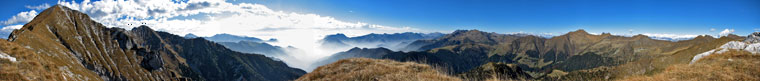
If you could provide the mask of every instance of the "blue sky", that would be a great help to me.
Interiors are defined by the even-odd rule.
[[[251,3],[265,5],[273,10],[279,11],[315,14],[332,17],[338,20],[352,22],[360,22],[399,27],[411,27],[425,30],[450,31],[457,29],[477,29],[500,33],[515,32],[552,33],[559,34],[578,29],[585,29],[591,32],[599,32],[628,33],[630,29],[635,33],[697,34],[709,34],[713,35],[725,29],[735,29],[735,34],[744,35],[756,31],[760,26],[760,1],[756,0],[467,0],[459,1],[437,0],[328,0],[324,1],[318,0],[236,0],[227,2],[236,3]],[[45,3],[53,5],[58,1],[50,0],[30,0],[28,1],[7,1],[0,3],[4,8],[0,9],[0,19],[7,19],[20,12],[32,10],[25,7],[39,5]]]
[[[32,10],[25,7],[28,6],[35,6],[47,3],[51,5],[55,4],[58,1],[52,0],[11,0],[6,0],[8,1],[4,1],[0,2],[0,6],[1,4],[3,8],[0,8],[0,20],[4,20],[7,19],[20,12]]]
[[[496,32],[566,32],[581,28],[594,32],[614,32],[627,33],[629,29],[633,29],[635,33],[646,33],[699,34],[712,34],[727,28],[736,29],[736,34],[744,35],[754,32],[756,28],[760,28],[760,1],[756,0],[577,0],[506,0],[484,1],[477,0],[459,1],[424,0],[340,0],[327,2],[312,0],[279,0],[275,1],[265,1],[259,2],[275,9],[295,12],[314,13],[332,16],[344,20],[361,21],[389,25],[418,27],[426,29],[440,29],[444,30],[461,29],[478,29]],[[710,32],[711,28],[718,29],[716,32]]]

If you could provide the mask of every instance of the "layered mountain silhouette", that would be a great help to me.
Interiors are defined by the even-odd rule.
[[[234,35],[230,34],[222,33],[224,34],[217,34],[210,37],[202,37],[204,38],[211,41],[218,42],[237,42],[241,41],[256,42],[264,42],[264,40],[254,37],[250,37]],[[193,36],[198,37],[192,34],[189,34],[189,37],[187,34],[186,37],[191,38]]]
[[[221,45],[202,38],[193,38],[189,39],[164,32],[155,31],[146,26],[141,26],[128,30],[117,28],[108,28],[92,20],[85,14],[59,5],[55,5],[43,11],[27,24],[20,29],[13,31],[8,40],[15,45],[25,47],[20,49],[28,49],[28,53],[35,53],[42,56],[38,59],[20,58],[20,62],[31,61],[41,61],[37,64],[49,69],[48,73],[56,75],[42,77],[26,76],[11,76],[15,78],[22,78],[34,80],[74,80],[78,81],[89,80],[221,80],[226,81],[233,80],[256,81],[275,81],[290,80],[300,77],[305,71],[289,67],[283,62],[274,60],[263,55],[235,52]],[[12,56],[20,56],[15,53],[11,53]]]
[[[258,38],[254,37],[241,36],[237,35],[225,34],[217,34],[210,37],[202,37],[189,33],[184,36],[184,38],[188,39],[197,38],[203,38],[217,43],[222,45],[231,50],[246,53],[252,53],[265,55],[271,57],[293,57],[286,54],[286,50],[290,49],[295,50],[298,48],[290,47],[285,47],[275,46],[268,43],[266,42],[277,42],[277,40],[275,39],[271,39],[264,41]]]
[[[270,44],[262,42],[241,41],[240,41],[238,42],[216,42],[234,51],[236,51],[246,53],[250,53],[263,54],[269,56],[290,56],[286,54],[286,49],[289,49],[278,46],[274,46]],[[296,48],[292,48],[290,49],[294,49]]]
[[[344,34],[340,34],[328,35],[320,41],[322,43],[320,47],[329,48],[336,48],[344,50],[355,47],[368,48],[373,48],[380,47],[387,48],[392,50],[407,51],[411,51],[409,50],[403,49],[405,46],[416,40],[429,39],[437,38],[443,35],[442,33],[418,33],[406,32],[404,33],[382,34],[376,34],[374,33],[366,35],[355,37],[348,37]]]

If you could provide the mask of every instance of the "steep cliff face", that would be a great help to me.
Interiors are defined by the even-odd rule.
[[[295,79],[306,72],[288,67],[282,62],[273,60],[261,55],[240,53],[229,50],[218,44],[202,39],[184,39],[178,36],[163,32],[157,32],[146,26],[142,26],[129,30],[117,28],[108,28],[90,19],[87,15],[60,5],[57,5],[43,11],[31,21],[20,29],[16,30],[10,35],[8,40],[18,45],[28,47],[32,51],[52,58],[43,58],[47,60],[53,60],[55,67],[68,72],[64,78],[72,80],[192,80],[283,80]],[[286,72],[273,73],[267,71],[288,71]],[[267,68],[278,68],[276,69],[265,69]],[[277,77],[266,77],[268,76],[279,76]]]

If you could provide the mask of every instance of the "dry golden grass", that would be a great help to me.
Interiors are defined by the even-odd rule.
[[[47,56],[42,56],[37,54],[30,50],[13,43],[11,43],[5,40],[0,40],[0,51],[9,55],[16,58],[18,60],[15,62],[13,62],[3,59],[0,60],[0,81],[55,81],[66,80],[62,70],[54,63],[44,59]]]
[[[664,70],[664,72],[650,76],[638,76],[627,78],[622,80],[629,81],[760,81],[760,55],[756,54],[752,54],[748,52],[744,51],[733,50],[722,54],[713,54],[702,59],[693,64],[679,64],[673,65]]]
[[[340,60],[331,64],[325,65],[320,67],[316,69],[312,72],[305,75],[295,81],[461,81],[461,79],[454,77],[450,76],[439,71],[428,65],[415,63],[411,62],[400,62],[389,60],[384,60],[364,58],[353,58],[347,59]]]

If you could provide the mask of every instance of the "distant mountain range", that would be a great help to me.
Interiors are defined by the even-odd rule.
[[[218,42],[237,42],[241,41],[256,42],[277,42],[277,39],[272,39],[266,40],[266,41],[259,38],[253,37],[242,36],[238,35],[235,35],[223,33],[221,34],[217,34],[210,37],[201,37],[203,38],[211,41]],[[184,35],[185,38],[197,38],[200,37],[191,33]]]
[[[275,39],[270,39],[266,41],[264,41],[258,38],[254,37],[250,37],[237,35],[225,34],[217,34],[210,37],[200,37],[191,33],[185,35],[184,38],[188,39],[197,38],[201,38],[209,40],[218,43],[231,50],[245,53],[260,54],[265,55],[270,57],[274,57],[278,59],[295,59],[291,56],[287,54],[287,50],[295,50],[298,48],[290,47],[285,47],[275,46],[268,43],[266,42],[277,42],[277,40]]]
[[[398,50],[407,51],[402,48],[412,42],[417,40],[430,39],[437,38],[445,34],[439,33],[418,33],[406,32],[404,33],[382,34],[374,34],[374,33],[366,35],[355,37],[347,37],[346,35],[342,34],[327,35],[324,39],[321,40],[321,47],[328,48],[332,48],[344,50],[349,49],[354,47],[367,48],[375,48],[380,47],[387,48],[391,50]]]
[[[644,35],[638,35],[629,37],[623,36],[617,36],[606,33],[598,35],[593,35],[581,30],[570,32],[564,35],[548,38],[529,35],[501,34],[484,32],[477,30],[458,30],[452,33],[448,34],[441,37],[427,40],[418,40],[408,45],[405,49],[421,50],[422,51],[402,52],[396,52],[383,48],[362,49],[356,48],[330,56],[327,61],[333,61],[345,58],[360,57],[382,59],[391,59],[399,61],[404,61],[419,62],[447,68],[447,72],[455,74],[460,74],[490,62],[508,63],[517,66],[529,76],[539,79],[554,80],[557,79],[552,77],[569,77],[577,79],[594,80],[590,76],[580,72],[587,72],[586,70],[612,67],[615,69],[634,69],[623,67],[614,67],[621,65],[635,67],[640,67],[645,65],[633,65],[629,63],[639,63],[657,58],[669,59],[669,62],[649,62],[655,65],[659,64],[664,65],[684,63],[688,63],[691,57],[701,51],[706,51],[710,49],[698,49],[701,48],[714,48],[713,44],[721,44],[727,42],[727,40],[739,40],[745,38],[734,35],[725,36],[718,39],[708,36],[699,36],[692,39],[679,41],[676,42],[672,41],[656,40]],[[636,74],[603,72],[617,77],[621,76],[634,75]],[[653,70],[660,70],[665,68],[663,65],[649,69],[640,69],[649,72]],[[565,74],[548,76],[550,74],[559,74]],[[603,80],[606,78],[593,78]],[[566,75],[567,71],[572,74]]]
[[[278,46],[274,46],[267,43],[259,42],[244,41],[241,41],[237,42],[216,42],[234,51],[237,51],[245,53],[249,53],[262,54],[270,56],[288,56],[286,53],[285,48],[280,47]],[[291,48],[294,49],[296,48]]]
[[[118,28],[108,28],[92,20],[85,14],[59,5],[56,5],[43,11],[21,29],[16,30],[10,35],[8,40],[11,46],[25,46],[21,48],[12,48],[21,53],[14,52],[8,55],[19,57],[18,60],[24,62],[37,62],[37,66],[48,69],[45,73],[54,75],[24,76],[26,72],[18,71],[33,71],[35,67],[31,67],[14,70],[2,70],[11,73],[0,75],[4,77],[11,77],[21,80],[60,80],[64,81],[69,80],[77,81],[92,80],[218,80],[229,81],[233,80],[258,81],[275,81],[292,80],[306,73],[302,70],[289,67],[281,61],[274,60],[262,55],[236,52],[226,48],[221,45],[202,38],[186,38],[164,32],[155,31],[146,26],[140,26],[130,30]],[[34,53],[42,55],[39,57],[24,57],[23,53]],[[219,39],[228,41],[224,36]],[[26,65],[24,64],[10,64],[14,65]],[[28,49],[26,51],[17,49]]]

